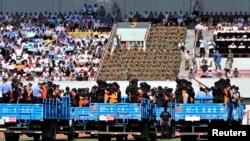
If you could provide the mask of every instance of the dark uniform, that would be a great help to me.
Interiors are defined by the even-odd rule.
[[[163,112],[162,112],[160,116],[161,120],[160,123],[162,132],[161,134],[161,138],[166,138],[164,137],[168,138],[170,137],[170,133],[169,129],[171,122],[171,114],[168,112],[166,107],[165,107]]]

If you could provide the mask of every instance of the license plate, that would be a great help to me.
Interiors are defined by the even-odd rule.
[[[186,116],[185,119],[185,121],[200,121],[200,116]]]
[[[87,119],[87,116],[79,116],[79,119]]]
[[[114,116],[108,116],[102,115],[104,116],[100,116],[99,119],[101,121],[113,121],[114,120]]]
[[[5,123],[4,119],[0,119],[0,125],[4,125]]]

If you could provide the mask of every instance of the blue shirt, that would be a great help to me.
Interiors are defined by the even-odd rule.
[[[1,86],[1,90],[2,94],[5,94],[10,92],[11,90],[12,92],[12,86],[8,83],[3,83]]]
[[[36,97],[40,97],[42,92],[42,89],[37,86],[33,88],[33,96]]]
[[[215,53],[214,56],[214,62],[221,62],[221,54],[219,53]]]
[[[213,102],[212,98],[213,99],[212,91],[211,91],[207,93],[206,93],[202,91],[198,91],[195,96],[195,99],[198,99],[198,101],[203,101],[205,103],[212,103]]]

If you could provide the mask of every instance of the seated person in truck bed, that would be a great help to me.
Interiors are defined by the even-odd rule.
[[[213,95],[211,89],[210,89],[206,87],[207,88],[200,87],[200,91],[198,91],[195,95],[195,99],[197,100],[201,100],[202,98],[202,102],[207,103],[213,103]]]
[[[148,98],[149,99],[148,93],[146,92],[150,91],[151,87],[150,85],[145,82],[141,82],[140,85],[140,86],[137,91],[137,101],[135,102],[140,103],[142,98]]]
[[[80,88],[82,89],[78,89],[78,94],[77,92],[78,99],[78,103],[79,107],[82,107],[89,106],[89,95],[90,97],[89,92],[89,88]]]
[[[110,84],[107,84],[107,86],[105,90],[104,97],[104,103],[119,103],[117,102],[121,100],[118,100],[119,97],[121,97],[117,95],[121,92],[119,91],[118,90],[115,86],[114,88],[114,86],[111,82]]]
[[[131,103],[136,103],[137,101],[138,86],[138,79],[132,79],[131,81],[130,79],[129,86],[127,86],[125,93],[128,95],[126,96],[130,98],[129,101],[133,102]]]
[[[232,98],[231,96],[232,99],[233,104],[234,102],[234,107],[238,107],[242,100],[242,98],[240,96],[239,87],[233,86],[232,87],[232,91],[231,89],[232,95],[231,94]]]

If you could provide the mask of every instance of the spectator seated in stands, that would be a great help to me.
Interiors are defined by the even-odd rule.
[[[193,69],[190,69],[188,73],[188,78],[190,79],[194,79],[195,77],[195,71],[194,73]]]
[[[234,68],[233,72],[233,76],[234,78],[238,78],[239,76],[239,72],[237,68]]]
[[[202,69],[203,73],[207,72],[208,68],[212,66],[212,62],[210,61],[209,63],[208,60],[206,57],[203,57],[200,63],[200,68]]]
[[[85,72],[82,80],[87,80],[90,75],[94,77],[98,70],[101,57],[104,51],[104,46],[106,45],[109,35],[101,34],[103,35],[90,35],[88,39],[74,36],[69,34],[69,30],[73,32],[78,28],[82,21],[88,21],[89,23],[88,30],[93,29],[100,32],[109,32],[113,24],[113,18],[105,15],[104,9],[97,11],[98,7],[96,4],[92,10],[96,12],[85,13],[87,16],[77,12],[61,13],[53,13],[47,12],[38,14],[36,13],[28,15],[20,13],[15,14],[11,21],[1,25],[1,28],[4,29],[2,33],[0,46],[1,48],[1,60],[2,68],[6,70],[10,78],[15,73],[21,74],[21,80],[38,80],[36,81],[51,80],[59,81],[74,80],[78,76],[78,72],[74,72],[75,67],[82,68],[83,66],[77,64],[86,64]],[[92,21],[99,24],[95,24],[94,29],[91,25]],[[9,49],[12,52],[9,54]],[[70,58],[77,58],[73,60]],[[88,18],[92,15],[91,19]]]

